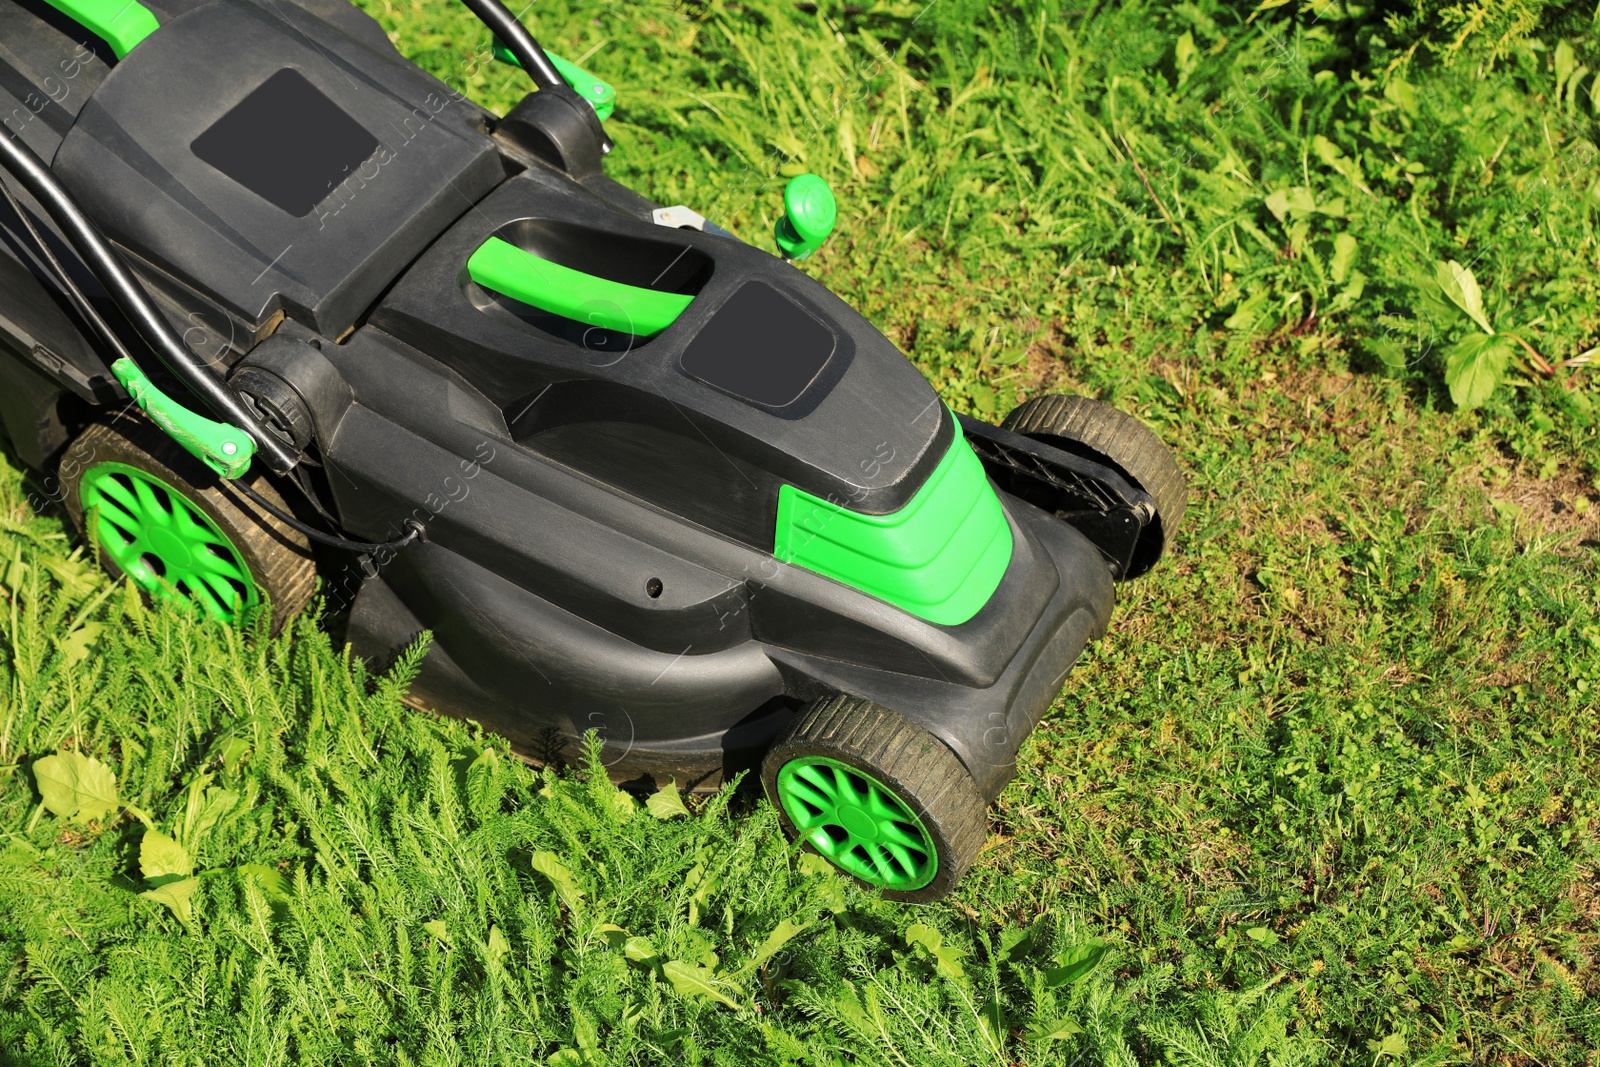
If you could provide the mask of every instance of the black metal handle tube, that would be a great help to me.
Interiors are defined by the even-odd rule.
[[[0,162],[47,211],[122,312],[166,366],[218,418],[243,430],[255,441],[259,455],[275,473],[285,473],[295,466],[299,457],[262,425],[240,397],[222,380],[184,346],[124,262],[36,154],[9,129],[0,140]]]
[[[500,0],[463,0],[464,5],[504,43],[539,88],[552,88],[566,84],[540,44]]]

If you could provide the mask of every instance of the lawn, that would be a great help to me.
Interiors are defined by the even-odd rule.
[[[547,45],[617,85],[610,173],[664,204],[686,203],[750,240],[767,243],[788,175],[821,173],[840,197],[839,232],[804,268],[854,303],[912,357],[955,408],[993,418],[1037,392],[1083,391],[1139,415],[1175,449],[1190,479],[1191,506],[1172,556],[1122,593],[1110,632],[1083,657],[995,806],[985,853],[952,898],[931,907],[888,904],[785,845],[774,816],[748,786],[690,802],[622,794],[591,769],[530,770],[494,735],[402,705],[411,660],[376,678],[348,660],[314,617],[277,639],[151,609],[94,570],[37,476],[0,469],[0,1064],[191,1064],[1028,1064],[1600,1064],[1600,366],[1600,170],[1600,43],[1585,13],[1537,18],[1503,48],[1348,5],[1124,2],[1119,5],[598,3],[541,0],[525,16]],[[504,111],[525,91],[520,74],[486,61],[485,34],[447,0],[361,0],[413,59],[487,106]]]

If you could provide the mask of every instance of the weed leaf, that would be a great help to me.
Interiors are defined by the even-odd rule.
[[[1082,1027],[1073,1021],[1065,1018],[1039,1024],[1030,1029],[1025,1036],[1028,1041],[1037,1042],[1066,1039],[1076,1035],[1082,1032]]]
[[[1445,377],[1452,399],[1460,410],[1471,410],[1482,405],[1500,382],[1512,353],[1512,343],[1503,335],[1469,334],[1445,351],[1446,362]]]
[[[1495,334],[1485,311],[1480,287],[1472,271],[1453,260],[1446,262],[1435,262],[1435,279],[1445,297],[1467,314],[1487,334]]]
[[[199,884],[198,878],[189,877],[166,883],[141,893],[141,897],[163,905],[170,909],[186,929],[193,933],[193,914],[191,906],[191,899]]]
[[[115,776],[108,767],[91,757],[75,752],[63,752],[55,755],[43,757],[32,764],[35,778],[44,806],[54,814],[70,822],[81,824],[104,817],[119,808]]]
[[[567,907],[574,910],[584,895],[571,872],[559,859],[555,854],[547,851],[541,851],[534,854],[531,860],[531,867],[550,881]]]
[[[1331,273],[1333,281],[1338,284],[1343,284],[1349,275],[1350,268],[1353,264],[1358,244],[1357,239],[1348,233],[1339,233],[1334,240],[1334,252],[1330,262]]]
[[[262,864],[248,863],[235,868],[240,877],[252,879],[258,885],[268,902],[281,905],[289,904],[292,898],[288,881],[279,870]]]
[[[808,928],[809,924],[798,924],[788,919],[781,921],[760,946],[750,960],[736,974],[742,974],[758,968],[778,952],[793,938]]]
[[[934,957],[939,971],[957,979],[965,974],[958,951],[948,946],[943,945],[942,936],[937,930],[923,924],[914,924],[905,932],[905,939],[908,946],[921,946],[929,951]]]
[[[141,842],[139,861],[142,874],[153,886],[158,886],[187,877],[193,873],[193,862],[187,850],[172,838],[158,831],[147,830]]]
[[[1043,970],[1046,987],[1057,987],[1080,981],[1097,967],[1108,951],[1108,946],[1102,943],[1092,943],[1066,951],[1060,958],[1060,966]]]
[[[678,994],[685,997],[705,996],[734,1009],[739,1009],[740,1005],[716,987],[712,972],[705,967],[674,960],[664,964],[662,971]]]
[[[647,811],[657,820],[664,820],[679,815],[689,816],[688,811],[675,784],[675,779],[671,779],[646,800]]]
[[[422,928],[443,945],[447,947],[453,947],[453,940],[443,920],[434,919],[424,923]]]

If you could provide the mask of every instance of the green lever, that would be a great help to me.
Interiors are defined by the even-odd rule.
[[[223,478],[232,479],[240,477],[249,466],[256,447],[252,438],[232,425],[215,422],[188,410],[157,388],[136,364],[125,357],[112,363],[111,370],[137,404],[153,422],[184,448]]]
[[[774,237],[785,259],[799,260],[815,252],[833,231],[837,218],[837,205],[832,191],[823,179],[813,174],[802,174],[792,179],[786,186],[784,196],[785,215],[776,224]]]
[[[604,121],[610,118],[614,110],[617,95],[614,87],[580,67],[553,53],[547,53],[557,70],[572,89],[593,106],[599,119]],[[521,64],[500,39],[496,38],[493,45],[493,55],[496,60],[521,68]]]
[[[493,236],[468,259],[468,274],[478,285],[554,315],[637,336],[651,336],[669,327],[693,300],[693,296],[642,288],[590,275],[543,258]]]

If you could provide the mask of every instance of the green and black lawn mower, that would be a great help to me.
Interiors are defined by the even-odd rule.
[[[146,592],[229,624],[269,607],[276,625],[310,603],[320,562],[355,560],[344,626],[354,653],[380,664],[432,632],[412,696],[426,707],[479,720],[535,762],[567,761],[592,730],[616,782],[707,789],[755,768],[792,834],[846,872],[900,900],[936,900],[957,882],[985,841],[986,806],[1013,775],[1018,747],[1048,708],[1082,649],[1108,625],[1115,583],[1148,571],[1162,554],[1185,508],[1185,485],[1171,453],[1138,421],[1081,396],[1036,397],[995,426],[951,413],[900,350],[839,298],[791,264],[827,239],[837,210],[826,184],[809,175],[790,182],[773,255],[680,206],[661,207],[605,176],[610,87],[544,51],[498,0],[465,1],[536,88],[501,118],[403,60],[376,23],[343,0],[0,0],[0,355],[0,415],[15,458],[41,472],[106,566]]]

